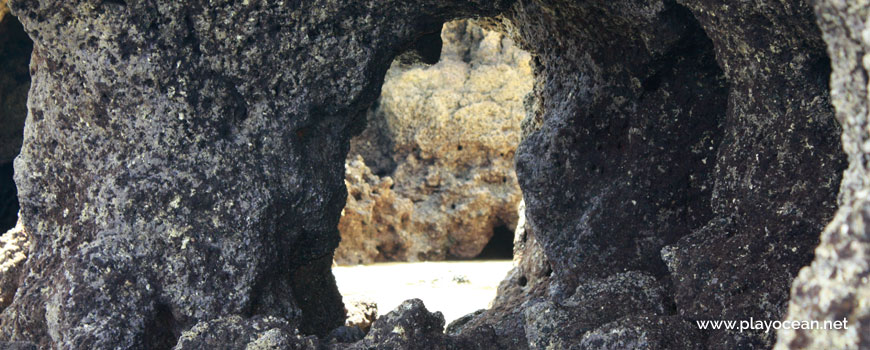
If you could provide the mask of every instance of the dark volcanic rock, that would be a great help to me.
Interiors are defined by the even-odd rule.
[[[553,270],[553,298],[568,296],[585,278],[604,277],[629,270],[645,271],[657,277],[666,276],[667,270],[659,255],[662,247],[675,242],[711,218],[710,198],[713,192],[714,160],[723,132],[728,84],[716,62],[712,44],[687,10],[670,2],[651,2],[640,5],[620,1],[610,2],[520,1],[507,16],[521,46],[533,53],[536,62],[535,113],[527,123],[526,134],[517,154],[517,170],[526,205],[527,229],[533,232]]]
[[[20,0],[9,3],[35,42],[25,142],[15,165],[24,227],[33,239],[23,283],[13,302],[0,317],[3,340],[31,340],[41,347],[133,349],[152,344],[173,344],[180,331],[217,319],[258,316],[284,318],[309,333],[323,334],[343,323],[343,309],[329,267],[339,237],[336,227],[345,196],[343,166],[351,134],[361,128],[360,118],[376,97],[389,63],[426,33],[438,32],[444,21],[461,16],[494,14],[506,1],[265,1],[219,2],[199,0],[101,1]]]
[[[317,350],[319,342],[315,336],[305,337],[298,335],[295,327],[284,320],[273,317],[255,317],[247,319],[237,316],[232,316],[205,322],[201,322],[188,331],[184,332],[173,349],[178,350],[217,349],[276,349]],[[164,344],[148,344],[152,349],[166,348]]]
[[[31,342],[4,342],[0,341],[0,348],[7,350],[38,350],[37,346]]]
[[[849,167],[844,173],[839,198],[839,211],[823,233],[812,264],[801,271],[792,288],[788,313],[785,320],[847,321],[848,329],[814,329],[780,330],[776,349],[870,349],[870,312],[866,305],[870,295],[868,256],[870,245],[867,223],[870,219],[870,200],[868,194],[870,175],[867,160],[870,153],[870,134],[867,129],[870,100],[868,96],[868,72],[870,68],[870,32],[867,28],[867,21],[870,16],[870,1],[835,1],[821,0],[815,2],[816,12],[832,62],[831,95],[837,118],[843,129],[843,147],[849,158]]]
[[[341,345],[333,345],[330,349],[354,350],[373,349],[408,350],[480,350],[503,349],[498,344],[496,335],[490,327],[479,327],[460,336],[452,336],[444,334],[444,317],[440,312],[430,313],[419,299],[412,299],[404,302],[394,310],[380,318],[375,322],[367,336],[361,341],[349,346]]]
[[[715,159],[714,186],[711,203],[715,217],[703,227],[663,252],[675,285],[677,306],[680,314],[691,319],[776,320],[784,316],[789,287],[798,270],[810,261],[819,235],[836,208],[836,193],[845,164],[839,141],[839,127],[835,122],[828,92],[830,65],[819,30],[814,23],[811,9],[804,1],[723,4],[701,1],[685,1],[714,43],[719,64],[725,72],[730,86],[724,136]],[[757,339],[742,339],[724,334],[710,335],[709,349],[735,349],[740,344],[760,344],[761,349],[772,347],[775,334],[758,332]]]
[[[579,285],[571,297],[562,301],[552,301],[532,302],[524,310],[526,336],[530,349],[569,349],[588,332],[603,324],[616,320],[623,316],[638,315],[664,315],[666,310],[666,302],[662,287],[651,276],[638,272],[617,274],[605,279],[591,279]]]
[[[836,207],[836,191],[845,160],[839,149],[838,129],[827,93],[828,63],[821,37],[806,2],[758,2],[734,4],[699,1],[669,2],[587,1],[520,1],[506,13],[501,24],[532,55],[536,64],[535,115],[527,123],[527,132],[517,154],[517,170],[527,207],[527,228],[540,245],[553,272],[545,297],[558,305],[583,279],[610,276],[628,270],[642,270],[663,281],[674,298],[674,308],[667,311],[687,319],[780,319],[789,296],[786,292],[798,269],[809,262],[820,231]],[[705,347],[727,349],[738,347],[770,348],[774,340],[773,334],[745,333],[741,335],[707,332],[700,335]],[[529,325],[515,322],[503,313],[490,312],[469,324],[493,324],[500,333],[530,332]],[[564,337],[566,347],[580,338]],[[609,309],[617,319],[625,310]],[[524,305],[514,298],[512,305]]]
[[[571,347],[571,349],[584,350],[621,350],[625,349],[642,350],[699,350],[704,348],[699,332],[695,325],[674,316],[655,317],[643,316],[627,317],[605,325],[585,334],[577,346]]]
[[[15,165],[22,207],[21,219],[31,245],[21,284],[11,305],[0,315],[0,340],[34,342],[41,348],[193,348],[217,345],[311,348],[323,343],[303,333],[350,341],[360,334],[340,334],[344,311],[329,268],[339,236],[336,227],[347,194],[342,180],[350,136],[362,130],[364,113],[375,100],[390,62],[403,51],[416,51],[404,57],[433,62],[441,25],[451,18],[498,14],[510,1],[266,1],[104,1],[18,0],[11,4],[35,42],[32,85],[23,150]],[[827,89],[829,65],[821,35],[805,2],[632,1],[518,0],[491,26],[501,28],[532,54],[536,78],[531,117],[523,123],[524,140],[517,154],[517,173],[527,207],[519,266],[505,283],[494,307],[443,333],[444,319],[413,300],[376,321],[366,338],[354,344],[331,343],[323,347],[363,349],[692,348],[770,348],[774,334],[694,331],[696,319],[773,320],[783,317],[788,287],[799,268],[811,261],[820,230],[831,217],[844,161]],[[865,232],[867,172],[864,165],[867,103],[864,61],[866,4],[822,3],[818,7],[835,62],[834,92],[852,161],[840,200],[843,210],[826,232],[815,263],[795,285],[792,318],[850,318],[865,331]],[[864,338],[839,333],[783,332],[783,348],[856,347]]]
[[[348,349],[367,349],[376,348],[380,349],[413,350],[446,349],[449,337],[443,333],[444,325],[444,317],[440,312],[430,313],[419,299],[413,299],[404,302],[394,310],[379,318],[373,325],[367,336],[360,342]]]

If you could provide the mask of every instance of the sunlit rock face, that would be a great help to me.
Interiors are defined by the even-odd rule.
[[[514,155],[521,136],[521,122],[526,115],[522,100],[533,88],[529,54],[519,49],[504,34],[481,28],[474,20],[447,23],[441,33],[444,44],[439,62],[432,66],[396,64],[388,71],[381,96],[375,108],[368,113],[368,128],[352,140],[347,169],[348,201],[340,222],[342,241],[334,256],[338,264],[370,263],[377,261],[408,261],[441,260],[448,258],[472,258],[479,254],[490,240],[496,227],[504,226],[511,231],[516,225],[518,204],[521,198],[514,169]]]

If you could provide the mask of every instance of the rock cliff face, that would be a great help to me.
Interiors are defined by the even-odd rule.
[[[815,6],[832,61],[807,2],[620,1],[517,0],[517,1],[334,1],[281,2],[13,0],[10,4],[35,42],[33,77],[22,155],[15,161],[25,231],[30,247],[15,300],[0,314],[0,341],[26,348],[186,349],[225,343],[236,347],[362,349],[771,349],[777,341],[773,332],[700,331],[693,321],[785,318],[789,288],[799,269],[813,261],[820,231],[833,216],[813,262],[795,281],[788,318],[848,318],[858,332],[797,331],[780,333],[780,349],[865,347],[866,39],[862,33],[869,3],[821,1]],[[461,17],[496,16],[487,25],[504,33],[533,55],[534,96],[528,100],[531,116],[523,124],[521,145],[516,153],[517,177],[525,201],[525,222],[515,244],[519,265],[502,285],[494,308],[466,317],[443,333],[443,318],[411,300],[374,322],[367,337],[341,336],[344,312],[328,266],[340,238],[337,229],[345,199],[344,162],[351,147],[350,137],[361,132],[389,66],[398,57],[434,63],[441,48],[442,23]],[[456,144],[429,149],[440,135],[425,128],[417,139],[389,139],[405,158],[371,157],[351,164],[368,188],[350,186],[350,196],[373,207],[399,183],[375,176],[425,155],[460,152]],[[843,145],[851,162],[841,187],[846,162],[827,84],[843,127]]]
[[[532,89],[530,56],[516,47],[504,34],[483,29],[473,21],[458,21],[445,24],[441,34],[444,42],[440,61],[433,66],[395,64],[388,72],[377,107],[368,115],[368,128],[352,140],[346,180],[350,193],[339,226],[343,238],[334,258],[340,264],[370,263],[376,261],[405,261],[442,260],[446,258],[472,258],[481,253],[498,228],[499,233],[510,235],[516,225],[518,204],[521,196],[514,169],[514,155],[520,140],[520,125],[525,115],[523,99]],[[361,156],[366,164],[359,163],[356,156]],[[510,247],[505,251],[510,258]]]

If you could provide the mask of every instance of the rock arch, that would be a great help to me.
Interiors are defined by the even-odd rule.
[[[342,309],[328,266],[338,238],[335,227],[346,195],[341,178],[350,133],[359,126],[361,113],[374,101],[389,63],[401,52],[417,51],[417,59],[432,61],[433,37],[445,20],[462,17],[501,15],[492,21],[536,56],[535,116],[529,120],[518,156],[518,175],[526,202],[526,234],[519,268],[505,281],[496,307],[451,326],[449,335],[442,335],[438,318],[413,301],[376,323],[368,338],[347,348],[381,345],[415,349],[444,347],[473,348],[618,347],[621,342],[644,341],[654,347],[729,349],[739,346],[772,347],[774,335],[758,333],[699,332],[689,321],[699,319],[779,318],[783,315],[792,278],[810,259],[820,231],[833,214],[844,160],[828,94],[829,60],[809,6],[803,1],[720,4],[698,1],[567,1],[559,0],[479,1],[168,1],[12,0],[11,6],[34,41],[33,76],[24,146],[16,168],[23,223],[33,240],[22,283],[11,306],[0,315],[0,339],[63,348],[145,348],[155,342],[184,349],[227,341],[242,344],[314,346],[318,339],[295,332],[323,336],[341,323]]]

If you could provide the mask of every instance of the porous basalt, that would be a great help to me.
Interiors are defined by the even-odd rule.
[[[687,331],[684,321],[711,319],[778,319],[784,316],[789,286],[799,269],[810,261],[820,231],[836,209],[836,192],[844,162],[838,139],[839,130],[827,92],[829,66],[821,36],[806,2],[721,4],[701,1],[584,2],[520,0],[496,23],[534,56],[536,79],[533,116],[526,123],[526,133],[517,154],[517,170],[526,205],[526,233],[541,247],[544,258],[521,266],[502,287],[503,295],[492,309],[464,325],[463,330],[491,324],[504,339],[503,348],[542,348],[580,343],[583,333],[619,329],[650,327],[649,334],[661,334],[654,322],[625,321],[622,326],[598,324],[575,332],[536,343],[509,335],[542,333],[536,324],[550,325],[548,329],[575,329],[578,318],[571,315],[569,306],[560,318],[558,313],[531,312],[522,317],[515,310],[562,304],[583,281],[639,270],[663,283],[671,302],[662,314],[646,312],[638,315],[676,322],[673,331],[690,338],[679,340],[705,349],[770,348],[776,340],[774,334],[765,332]],[[614,316],[639,317],[602,303]],[[545,274],[528,274],[536,264]]]
[[[181,333],[200,324],[213,331],[198,333],[207,338],[224,329],[205,326],[215,320],[277,316],[307,334],[323,335],[344,322],[344,310],[330,270],[332,254],[339,241],[337,224],[346,196],[343,167],[351,134],[363,127],[362,114],[374,102],[390,62],[401,52],[421,47],[414,44],[426,33],[438,32],[446,20],[474,15],[495,15],[506,1],[263,1],[219,2],[199,0],[121,1],[12,0],[9,5],[35,43],[31,69],[33,77],[22,150],[15,164],[23,226],[33,240],[22,283],[11,305],[0,316],[0,340],[35,342],[40,348],[137,349],[153,344],[175,344]],[[254,331],[246,325],[238,332]]]
[[[183,348],[222,341],[243,346],[325,346],[330,348],[461,349],[615,348],[766,349],[776,342],[774,333],[695,330],[692,321],[784,318],[789,288],[798,270],[811,261],[823,227],[833,215],[845,162],[828,90],[830,63],[810,6],[804,1],[713,2],[696,0],[604,1],[531,0],[505,1],[334,1],[106,1],[12,0],[11,7],[35,42],[29,109],[22,153],[15,163],[23,227],[31,243],[18,292],[0,317],[0,339],[24,347],[140,349],[153,344]],[[432,63],[442,23],[455,18],[500,15],[486,24],[502,31],[531,53],[535,78],[530,117],[523,124],[524,139],[516,154],[518,180],[527,208],[515,249],[523,254],[492,309],[464,319],[443,334],[444,319],[413,300],[375,321],[367,337],[355,343],[320,343],[343,324],[344,312],[329,269],[339,236],[336,229],[345,200],[344,165],[352,136],[364,129],[364,114],[374,103],[390,62],[399,55]],[[858,67],[866,46],[859,32],[868,4],[819,1],[818,11],[835,65],[834,93],[851,163],[842,186],[841,211],[827,231],[814,263],[796,282],[789,317],[846,317],[862,321],[864,169],[866,74]],[[782,332],[781,348],[816,348],[838,343],[856,349],[866,340],[838,333]]]

